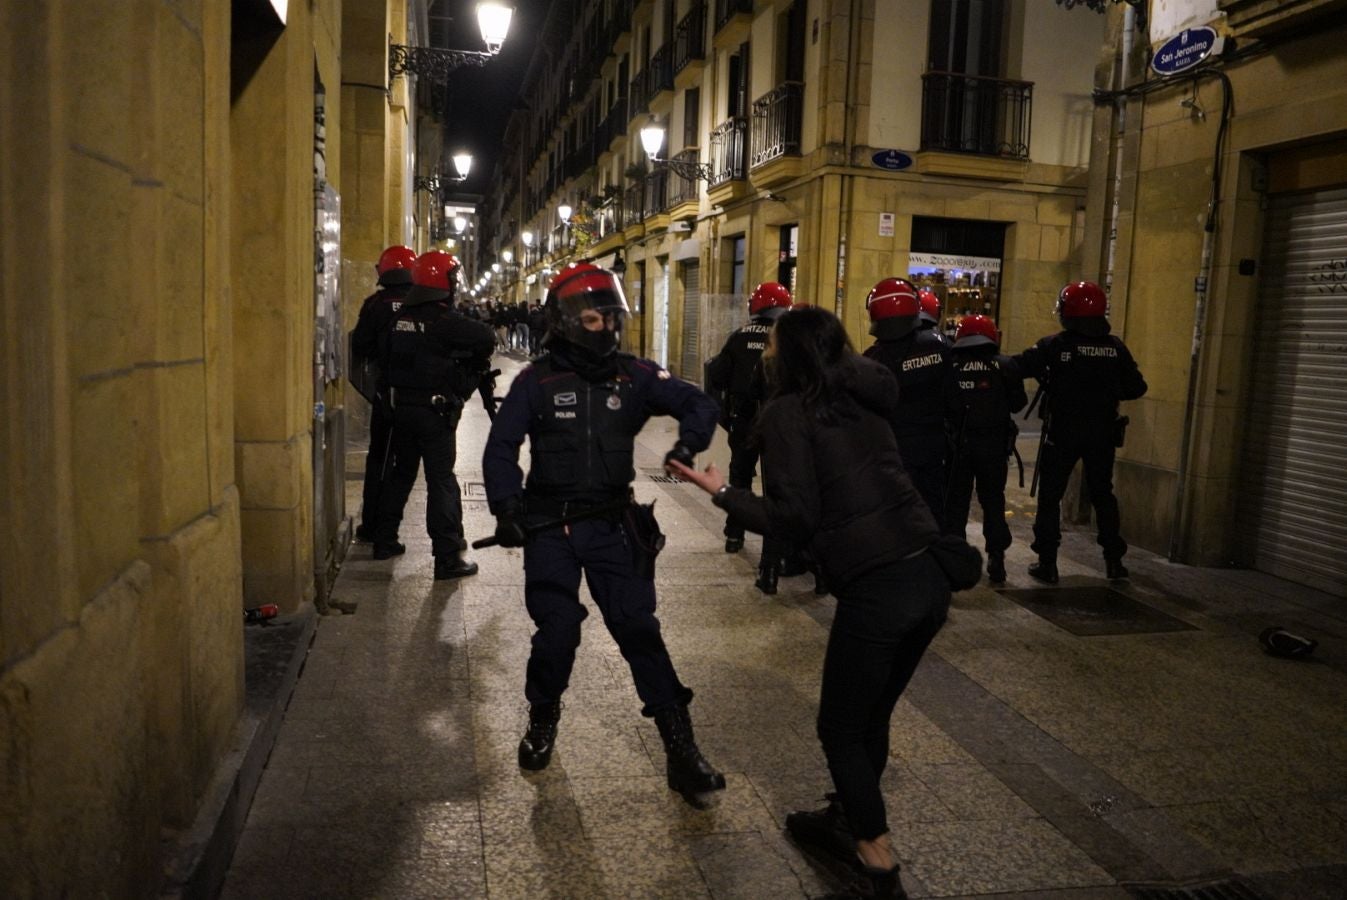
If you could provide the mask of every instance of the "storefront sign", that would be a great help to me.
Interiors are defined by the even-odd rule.
[[[1194,67],[1211,55],[1220,52],[1223,42],[1214,29],[1206,26],[1200,26],[1183,30],[1160,45],[1155,51],[1151,64],[1152,70],[1161,75],[1172,75]]]
[[[889,170],[902,170],[908,168],[913,164],[912,156],[895,149],[887,149],[875,152],[872,156],[872,163],[879,168]]]
[[[921,252],[910,252],[909,257],[909,269],[921,268],[939,270],[977,271],[999,273],[1001,268],[1001,259],[964,255]]]

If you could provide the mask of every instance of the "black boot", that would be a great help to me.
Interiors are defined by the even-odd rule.
[[[1039,561],[1029,566],[1028,573],[1033,579],[1049,584],[1056,584],[1060,580],[1055,559],[1040,557]]]
[[[858,860],[856,873],[845,889],[840,892],[826,895],[820,900],[868,900],[868,898],[886,898],[886,900],[905,900],[908,896],[903,888],[899,874],[900,868],[897,864],[891,869],[881,869],[862,864]]]
[[[734,537],[732,536],[727,536],[724,547],[725,553],[737,553],[744,547],[744,540],[743,536]]]
[[[694,804],[694,796],[724,789],[726,785],[725,777],[713,768],[703,756],[696,745],[688,707],[684,704],[671,704],[655,711],[654,718],[665,747],[667,758],[667,782],[670,789],[682,795],[688,802]]]
[[[989,582],[993,584],[1000,584],[1006,581],[1007,574],[1006,572],[1003,553],[989,553],[987,559],[987,572]]]
[[[376,543],[373,545],[372,556],[374,560],[385,560],[405,553],[406,549],[405,545],[397,542],[389,543]]]
[[[359,542],[373,543],[373,528],[364,524],[359,524],[355,530],[354,534],[355,540]]]
[[[758,577],[755,581],[755,586],[763,593],[769,595],[773,595],[777,593],[779,570],[775,565],[762,565],[759,569]]]
[[[844,868],[849,869],[857,864],[856,843],[849,823],[835,793],[827,794],[828,806],[819,811],[798,811],[787,814],[785,822],[786,828],[791,837],[801,848],[824,854],[830,863],[840,864]]]
[[[1129,576],[1129,570],[1122,564],[1121,557],[1105,557],[1106,571],[1106,576],[1108,580],[1113,581],[1126,580]]]
[[[830,593],[830,589],[828,583],[821,567],[816,567],[814,573],[815,581],[814,590],[814,594],[818,596],[824,596]]]
[[[463,559],[461,552],[455,553],[435,556],[434,569],[434,580],[447,580],[474,575],[479,571],[476,563]]]
[[[542,770],[548,765],[555,741],[562,705],[558,703],[531,704],[530,709],[529,726],[518,747],[518,762],[520,767],[532,771]]]

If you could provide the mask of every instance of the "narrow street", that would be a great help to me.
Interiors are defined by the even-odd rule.
[[[659,897],[778,898],[818,896],[837,885],[786,840],[786,812],[817,805],[830,786],[812,723],[833,600],[814,596],[810,576],[783,579],[777,596],[765,597],[752,587],[759,541],[733,556],[723,553],[722,517],[699,491],[665,477],[659,463],[672,440],[672,420],[656,419],[637,440],[638,496],[652,501],[669,540],[657,572],[664,635],[682,680],[696,691],[692,712],[702,750],[728,777],[728,788],[708,810],[694,810],[664,786],[662,746],[652,722],[642,718],[625,664],[596,614],[588,618],[552,764],[539,774],[519,770],[514,751],[527,719],[522,685],[531,629],[523,604],[521,551],[495,548],[473,552],[481,574],[459,582],[433,582],[420,483],[403,522],[406,556],[376,563],[367,544],[352,547],[333,596],[357,611],[321,619],[225,884],[225,898]],[[1032,505],[1011,472],[1014,543],[1004,590],[980,586],[955,597],[950,619],[896,711],[885,791],[905,887],[913,897],[1121,898],[1137,883],[1242,885],[1276,898],[1340,898],[1347,873],[1347,675],[1338,662],[1292,662],[1264,655],[1256,635],[1273,623],[1317,637],[1320,660],[1342,660],[1347,624],[1332,598],[1254,572],[1190,569],[1137,549],[1128,558],[1132,580],[1109,591],[1092,534],[1075,529],[1062,547],[1062,584],[1039,592],[1025,573]],[[489,421],[473,406],[458,431],[468,539],[493,530],[481,487],[480,453]],[[362,458],[353,452],[347,462],[348,509],[358,510]],[[503,357],[502,396],[520,362]],[[727,460],[722,434],[705,459]],[[1031,464],[1033,435],[1021,435],[1021,450]]]

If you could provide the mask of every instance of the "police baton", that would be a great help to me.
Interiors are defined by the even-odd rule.
[[[494,396],[495,378],[501,374],[501,369],[491,369],[482,373],[477,386],[477,391],[490,420],[494,421],[500,399]]]
[[[576,522],[599,517],[624,510],[635,502],[629,497],[621,501],[589,508],[558,518],[525,527],[526,541],[545,531],[560,527],[564,527]],[[478,549],[493,546],[498,546],[499,542],[495,535],[472,541],[471,548]]]

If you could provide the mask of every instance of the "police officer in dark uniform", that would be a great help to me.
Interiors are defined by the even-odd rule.
[[[870,333],[878,339],[863,355],[892,369],[899,383],[897,406],[892,422],[902,461],[910,477],[938,523],[943,524],[946,452],[945,411],[951,375],[949,345],[932,331],[918,329],[920,303],[916,287],[906,279],[891,277],[877,283],[867,297],[866,306],[871,322]]]
[[[725,788],[725,778],[705,761],[696,745],[687,705],[694,693],[680,682],[661,636],[647,532],[638,527],[632,500],[634,438],[651,415],[670,415],[679,420],[679,439],[665,458],[686,461],[708,446],[716,426],[717,406],[707,395],[653,363],[617,351],[627,307],[617,276],[590,263],[570,264],[554,277],[544,305],[549,325],[543,355],[516,377],[494,420],[484,453],[483,469],[489,506],[497,518],[496,538],[502,546],[524,546],[525,604],[536,627],[526,673],[525,695],[530,705],[529,727],[518,748],[519,766],[534,771],[548,766],[586,610],[578,598],[582,573],[607,628],[629,664],[644,716],[654,717],[666,749],[668,786],[686,797]],[[517,457],[527,436],[532,458],[526,482]],[[570,518],[570,524],[538,530],[539,524]],[[649,565],[638,572],[638,555]]]
[[[1043,441],[1038,462],[1039,492],[1033,547],[1040,560],[1028,568],[1030,576],[1049,584],[1058,582],[1057,551],[1060,544],[1060,503],[1076,461],[1083,461],[1085,483],[1094,512],[1108,579],[1123,580],[1129,575],[1121,560],[1128,547],[1120,533],[1120,515],[1111,480],[1116,447],[1121,446],[1126,419],[1118,417],[1119,401],[1138,399],[1148,388],[1132,355],[1120,339],[1111,335],[1107,317],[1108,297],[1097,284],[1082,281],[1067,284],[1060,292],[1056,311],[1065,330],[1040,340],[1014,358],[1024,376],[1037,378],[1045,391],[1039,413],[1043,421]]]
[[[379,339],[388,329],[391,321],[411,287],[411,270],[416,258],[415,252],[406,246],[390,246],[383,251],[376,265],[378,290],[364,300],[350,338],[352,380],[360,378],[359,390],[371,402],[370,441],[366,461],[360,517],[355,533],[356,540],[372,542],[379,503],[390,455],[391,419],[386,406],[386,388],[380,363]]]
[[[706,363],[707,390],[721,401],[721,421],[727,430],[731,457],[728,470],[729,482],[734,487],[751,488],[759,456],[759,450],[752,434],[753,426],[762,398],[761,377],[754,379],[774,321],[792,306],[791,294],[785,286],[776,282],[764,282],[756,287],[749,298],[750,322],[730,335],[719,353]],[[736,553],[744,546],[744,524],[729,516],[724,527],[726,553]]]
[[[953,438],[946,503],[946,532],[964,538],[974,487],[981,507],[988,576],[991,583],[1003,583],[1006,578],[1004,555],[1012,540],[1005,516],[1005,484],[1008,472],[1008,457],[1018,430],[1011,417],[1028,403],[1022,379],[1011,358],[999,352],[1000,336],[992,319],[981,314],[962,318],[952,350],[953,379],[949,408],[949,429]]]
[[[931,290],[927,288],[919,288],[918,293],[920,308],[918,330],[931,332],[943,342],[947,344],[951,343],[948,337],[941,329],[941,302],[938,296]]]
[[[477,564],[465,560],[460,489],[454,470],[456,458],[456,430],[465,401],[473,395],[490,363],[493,341],[490,329],[452,311],[459,261],[446,252],[429,250],[418,258],[412,270],[413,285],[385,336],[385,370],[394,429],[392,476],[381,497],[374,546],[374,557],[382,560],[406,551],[396,538],[403,507],[415,480],[417,470],[406,461],[424,458],[428,493],[427,530],[431,539],[436,581],[476,574]]]

